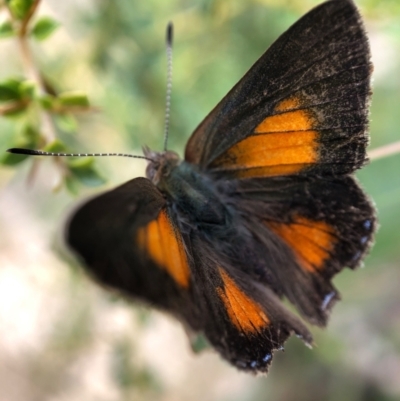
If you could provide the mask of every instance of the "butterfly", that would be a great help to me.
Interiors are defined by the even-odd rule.
[[[359,13],[351,0],[330,0],[313,9],[282,34],[194,131],[186,146],[184,161],[173,151],[156,152],[145,148],[145,156],[150,160],[146,170],[146,178],[136,178],[83,204],[72,214],[66,229],[66,241],[94,277],[106,286],[172,314],[193,332],[202,333],[221,356],[239,369],[256,373],[267,372],[275,350],[281,350],[289,336],[296,335],[309,346],[314,342],[305,322],[325,327],[333,305],[341,298],[331,279],[345,267],[353,269],[359,266],[371,244],[376,224],[374,207],[351,173],[366,163],[367,133],[371,67],[368,41]],[[288,300],[298,311],[299,317],[284,306],[283,299]]]

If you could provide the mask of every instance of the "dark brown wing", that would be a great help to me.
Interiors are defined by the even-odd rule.
[[[67,228],[67,240],[72,249],[82,258],[86,266],[96,278],[109,287],[115,288],[129,296],[140,299],[175,315],[195,331],[202,332],[221,355],[240,369],[256,372],[266,372],[271,361],[273,350],[281,349],[286,339],[294,332],[310,345],[313,339],[305,326],[282,306],[273,291],[262,287],[238,268],[244,262],[237,260],[237,266],[232,265],[226,254],[217,252],[206,233],[192,230],[182,235],[179,219],[167,206],[162,195],[148,179],[137,178],[111,191],[90,200],[76,211]]]
[[[232,260],[226,254],[219,252],[213,241],[202,233],[192,232],[187,242],[191,248],[194,259],[194,266],[193,275],[198,284],[197,288],[198,292],[197,299],[203,310],[202,321],[203,331],[210,342],[221,355],[225,359],[241,370],[266,373],[271,362],[274,351],[283,349],[283,345],[291,334],[297,335],[308,345],[312,345],[312,336],[302,322],[285,308],[272,290],[258,283],[242,271],[243,266],[249,262],[243,258]],[[242,241],[241,253],[247,252],[245,242]],[[234,241],[235,236],[228,238]]]
[[[176,224],[176,217],[167,207],[163,196],[149,180],[144,178],[136,178],[113,190],[90,200],[76,211],[71,218],[66,231],[67,242],[74,252],[81,257],[92,274],[101,282],[107,286],[115,288],[132,297],[139,298],[157,307],[165,310],[186,321],[195,329],[198,322],[197,307],[192,301],[193,284],[190,269],[190,263],[182,237]]]
[[[245,272],[262,282],[269,284],[277,294],[286,296],[298,309],[304,317],[314,324],[325,325],[332,307],[339,296],[331,281],[332,277],[346,267],[354,268],[358,266],[371,245],[376,227],[376,220],[373,206],[352,177],[334,177],[322,179],[306,177],[275,177],[262,179],[238,180],[229,186],[228,197],[242,216],[243,223],[255,238],[254,246],[258,251],[264,263],[250,264],[245,268]]]
[[[187,144],[185,157],[187,161],[198,165],[212,175],[222,178],[245,178],[290,175],[302,173],[335,174],[348,174],[365,163],[367,138],[367,109],[370,90],[369,80],[371,69],[368,41],[358,11],[351,0],[333,0],[322,4],[309,12],[279,38],[197,128]]]

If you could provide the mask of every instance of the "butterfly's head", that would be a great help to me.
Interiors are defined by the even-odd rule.
[[[167,151],[159,152],[153,151],[146,147],[144,147],[143,150],[145,157],[149,159],[149,163],[146,169],[146,177],[150,179],[158,187],[163,177],[167,177],[170,173],[173,168],[180,164],[181,161],[177,153],[171,151]]]

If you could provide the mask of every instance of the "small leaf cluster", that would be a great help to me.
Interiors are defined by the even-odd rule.
[[[7,145],[11,148],[20,148],[39,149],[52,152],[71,152],[60,137],[61,132],[64,136],[73,133],[77,130],[76,114],[93,111],[87,95],[81,91],[59,91],[47,80],[45,71],[41,71],[37,66],[29,46],[29,40],[43,41],[49,38],[60,26],[59,22],[48,16],[35,17],[41,0],[5,0],[4,6],[8,12],[8,18],[0,24],[0,39],[11,39],[15,40],[16,47],[19,47],[25,68],[25,76],[9,77],[0,81],[0,115],[15,122],[15,130],[11,140]],[[93,158],[79,159],[55,158],[55,166],[59,167],[65,188],[75,194],[79,191],[80,185],[95,186],[103,184],[104,180],[98,172],[95,167]],[[4,153],[0,157],[0,164],[8,166],[16,166],[30,156]]]
[[[29,27],[27,34],[27,36],[30,36],[39,41],[47,39],[59,27],[59,23],[52,18],[46,16],[38,18],[30,25],[31,18],[39,3],[37,0],[6,0],[5,2],[10,14],[10,18],[2,23],[0,25],[0,38],[16,36],[21,35],[21,25],[25,29]]]

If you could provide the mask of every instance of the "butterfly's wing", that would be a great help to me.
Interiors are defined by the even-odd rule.
[[[229,259],[215,252],[214,248],[199,230],[190,230],[185,233],[182,229],[179,216],[169,209],[162,195],[150,181],[144,178],[137,178],[115,189],[88,201],[73,214],[67,227],[67,242],[76,254],[83,259],[85,265],[100,282],[130,296],[144,301],[173,314],[194,331],[203,333],[222,356],[240,369],[258,372],[266,372],[271,361],[273,351],[280,348],[290,334],[295,333],[310,345],[312,338],[306,327],[294,316],[284,309],[274,293],[245,276]]]
[[[183,231],[178,217],[166,204],[161,194],[147,179],[136,179],[87,203],[72,217],[67,234],[68,242],[101,281],[172,313],[196,330],[202,331],[223,356],[243,370],[266,371],[274,349],[279,349],[290,333],[295,333],[310,343],[311,337],[305,326],[282,306],[276,295],[286,295],[310,321],[323,324],[327,316],[308,307],[313,303],[328,310],[337,294],[331,295],[330,277],[346,263],[353,267],[359,262],[349,263],[350,254],[356,257],[357,251],[364,252],[374,226],[371,206],[352,178],[334,176],[348,174],[364,163],[367,138],[365,132],[370,68],[368,46],[358,13],[351,1],[337,0],[328,2],[310,12],[281,37],[195,131],[186,148],[186,159],[214,178],[233,213],[233,224],[211,233],[199,230]],[[311,246],[300,246],[301,242],[312,242]],[[346,223],[346,213],[353,222]]]
[[[360,17],[352,0],[331,0],[317,7],[302,18],[280,37],[198,127],[186,147],[185,160],[196,165],[219,182],[220,192],[228,195],[225,199],[233,199],[232,207],[245,217],[243,221],[257,240],[254,244],[264,249],[265,266],[247,266],[243,271],[261,280],[265,280],[276,293],[285,296],[295,304],[304,317],[315,324],[324,325],[334,301],[340,297],[329,280],[345,266],[357,267],[371,242],[375,224],[373,207],[355,181],[347,175],[365,163],[368,138],[366,133],[371,70],[369,46]]]
[[[164,198],[150,180],[143,178],[136,178],[111,191],[107,192],[88,201],[73,214],[66,229],[66,240],[74,252],[83,259],[85,265],[100,282],[166,311],[187,322],[195,329],[198,321],[197,308],[192,301],[192,278],[190,272],[190,263],[181,234],[177,228],[176,217],[172,211],[168,209]]]
[[[285,295],[311,323],[323,326],[327,321],[331,309],[340,296],[331,282],[332,277],[346,266],[352,268],[356,268],[371,245],[376,224],[373,207],[353,177],[327,177],[323,180],[306,177],[295,177],[291,176],[262,179],[242,180],[236,182],[229,196],[243,217],[243,223],[256,238],[255,245],[264,256],[265,263],[262,269],[258,266],[245,269],[254,279],[274,283],[272,286],[279,295]]]
[[[369,47],[361,19],[353,2],[349,0],[333,0],[322,4],[309,12],[284,33],[253,66],[248,72],[196,129],[186,147],[185,157],[187,161],[198,165],[209,173],[222,178],[247,178],[299,174],[342,174],[351,172],[365,163],[365,149],[368,140],[366,130],[370,88],[369,81],[371,70]]]
[[[272,290],[261,285],[244,273],[241,267],[249,262],[243,258],[233,260],[217,251],[213,241],[201,232],[192,231],[187,241],[190,247],[193,258],[194,266],[193,275],[198,284],[197,288],[198,292],[197,298],[202,307],[202,330],[215,349],[219,351],[221,356],[240,369],[255,372],[267,372],[274,350],[281,350],[286,339],[292,334],[298,335],[307,345],[312,345],[312,336],[302,322],[285,308]],[[234,234],[230,239],[235,241]]]

